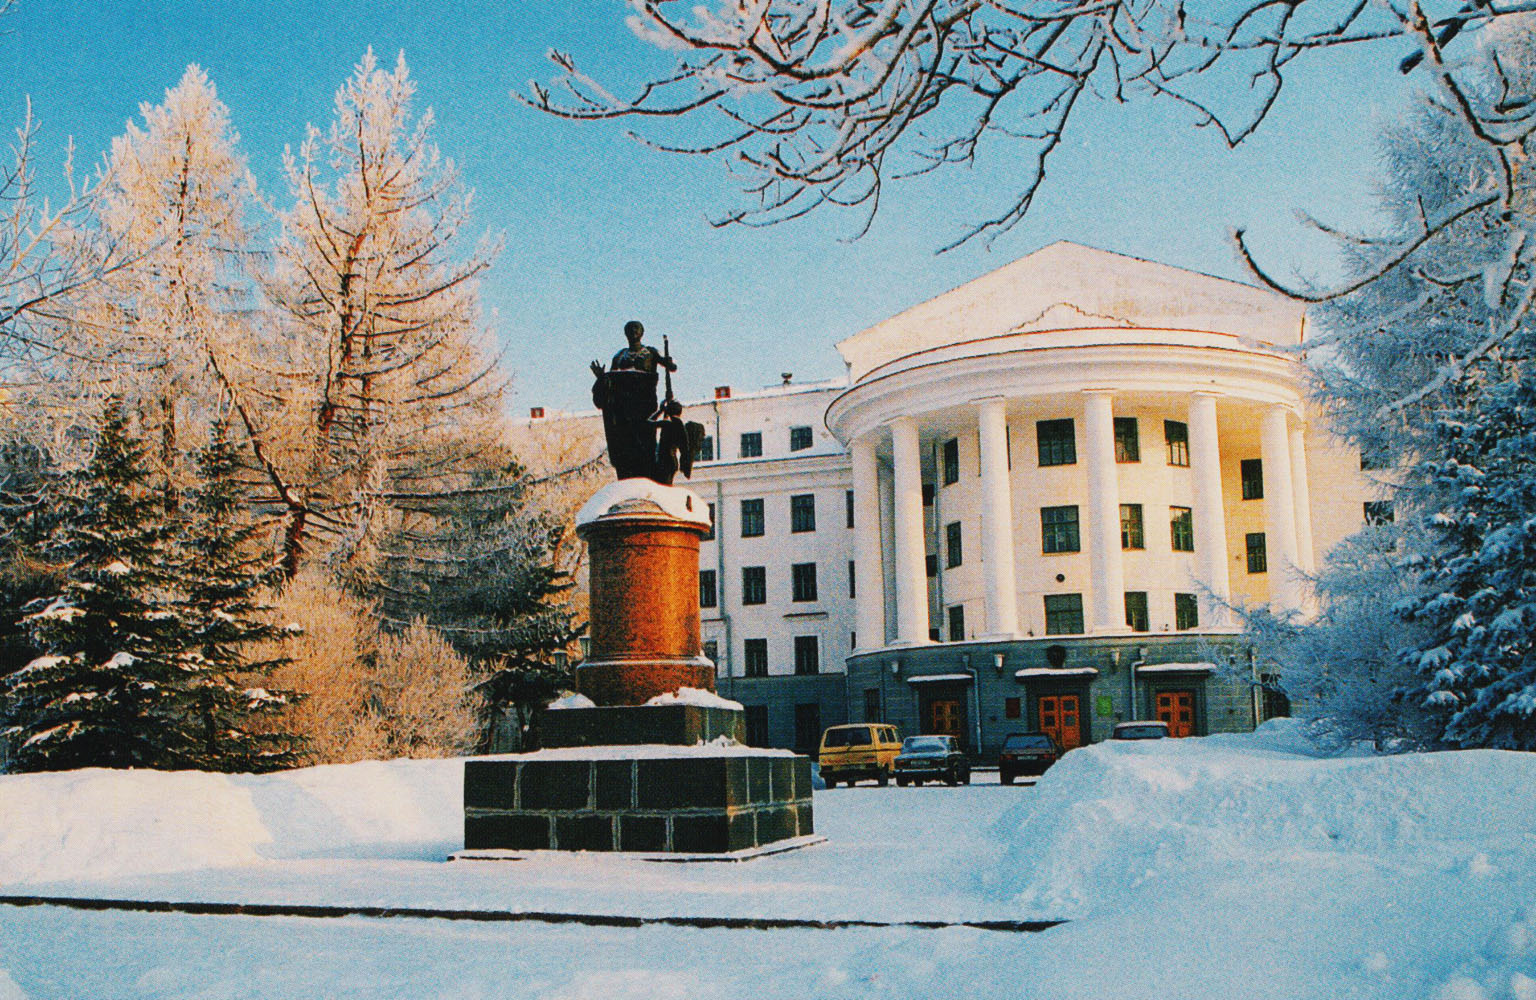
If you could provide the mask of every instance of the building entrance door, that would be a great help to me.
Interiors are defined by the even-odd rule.
[[[1065,751],[1082,745],[1079,696],[1074,694],[1057,695],[1041,695],[1038,701],[1039,726],[1041,731],[1050,734]]]
[[[1188,690],[1158,692],[1155,697],[1156,715],[1158,719],[1167,723],[1170,737],[1186,737],[1194,734],[1193,716],[1194,694]]]
[[[938,735],[950,735],[963,739],[963,715],[961,702],[957,700],[947,699],[935,699],[930,702],[930,710],[926,732]]]

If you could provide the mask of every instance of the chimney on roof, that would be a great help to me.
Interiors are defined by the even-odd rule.
[[[731,386],[717,386],[714,390],[714,399],[719,400],[731,398]]]
[[[535,419],[535,420],[544,418],[545,414],[544,408],[540,406],[530,407],[530,419]]]

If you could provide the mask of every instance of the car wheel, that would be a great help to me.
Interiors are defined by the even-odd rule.
[[[958,784],[958,778],[957,773],[952,770],[944,779],[946,784],[950,786],[954,786]]]
[[[906,787],[908,784],[908,779],[903,777],[896,777],[896,783],[898,787]]]
[[[877,777],[877,783],[880,787],[884,787],[888,785],[890,777],[889,772],[882,770]]]
[[[1004,773],[1000,773],[999,777],[1000,779],[1000,783],[1006,785],[1010,785],[1014,782],[1014,777],[1012,774]]]
[[[962,785],[969,785],[971,780],[971,773],[968,769],[963,772],[960,780]]]

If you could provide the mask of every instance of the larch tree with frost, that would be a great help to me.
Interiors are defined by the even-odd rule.
[[[462,232],[469,219],[470,196],[430,139],[433,117],[430,109],[412,121],[413,89],[403,55],[392,72],[380,68],[370,50],[336,96],[336,119],[325,133],[312,127],[297,154],[284,157],[293,206],[285,213],[270,292],[291,328],[292,368],[311,376],[291,386],[282,447],[289,485],[302,502],[289,510],[284,529],[284,566],[291,576],[316,546],[345,572],[363,579],[372,574],[382,531],[392,522],[395,501],[446,497],[462,486],[462,467],[498,437],[502,378],[479,321],[476,281],[497,249],[486,241],[464,250]]]

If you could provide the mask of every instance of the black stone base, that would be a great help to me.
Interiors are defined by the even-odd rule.
[[[704,747],[695,755],[616,760],[599,750],[588,760],[548,760],[531,756],[466,761],[464,789],[466,850],[551,850],[707,854],[733,852],[814,834],[810,760],[804,756],[710,755]]]
[[[658,744],[691,746],[712,741],[722,736],[741,742],[745,740],[745,715],[739,710],[689,705],[577,708],[543,711],[537,724],[538,746],[546,748]]]

